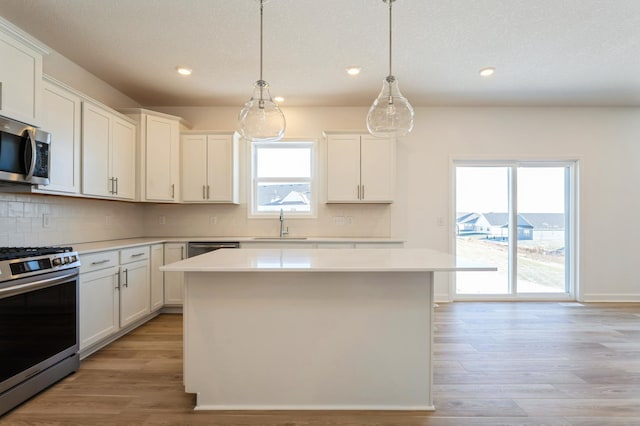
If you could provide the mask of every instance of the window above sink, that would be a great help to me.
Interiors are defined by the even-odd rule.
[[[304,217],[310,218],[315,216],[317,200],[315,184],[315,172],[316,142],[311,140],[285,140],[276,142],[251,142],[251,206],[249,210],[249,217],[266,217],[271,218],[279,216],[281,209],[289,218]]]

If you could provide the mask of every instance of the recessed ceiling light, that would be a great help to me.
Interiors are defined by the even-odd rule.
[[[275,96],[273,100],[278,103],[281,103],[285,101],[285,98],[280,96]]]
[[[351,66],[353,67],[347,67],[346,70],[347,73],[352,76],[358,75],[361,71],[361,67],[355,66]]]
[[[177,72],[181,75],[186,76],[188,76],[192,74],[192,69],[187,68],[183,67],[176,67]]]
[[[492,76],[495,72],[495,68],[491,67],[487,67],[480,70],[479,72],[482,77],[487,77]]]

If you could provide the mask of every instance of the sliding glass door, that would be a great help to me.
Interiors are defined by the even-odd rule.
[[[455,249],[456,255],[497,266],[498,272],[466,273],[456,273],[455,286],[455,298],[572,298],[574,289],[573,280],[574,255],[572,251],[574,230],[574,176],[575,162],[500,162],[489,163],[455,162]]]

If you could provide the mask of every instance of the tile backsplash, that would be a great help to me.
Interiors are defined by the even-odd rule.
[[[144,237],[278,236],[279,222],[277,218],[248,218],[246,205],[207,204],[201,205],[135,203],[59,196],[0,193],[0,246],[38,246],[74,244],[95,241]],[[289,228],[290,236],[328,237],[390,237],[390,205],[376,205],[320,204],[316,218],[304,219],[285,217],[285,225]]]
[[[139,237],[144,236],[144,206],[134,203],[42,195],[31,195],[7,193],[0,193],[0,246],[32,246],[61,245],[103,240]]]

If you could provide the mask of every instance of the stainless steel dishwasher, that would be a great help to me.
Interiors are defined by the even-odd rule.
[[[188,244],[187,257],[192,257],[212,251],[220,249],[236,249],[240,247],[239,242],[189,242]]]

